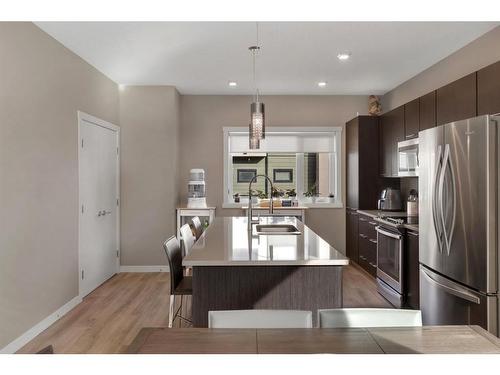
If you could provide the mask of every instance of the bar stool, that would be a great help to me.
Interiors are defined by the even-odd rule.
[[[300,310],[227,310],[223,311],[208,311],[208,328],[253,328],[257,329],[272,328],[312,328],[312,312]]]
[[[183,275],[182,258],[182,253],[179,242],[175,236],[172,236],[164,242],[163,246],[168,260],[170,275],[170,294],[169,317],[168,327],[172,328],[173,323],[177,317],[191,324],[191,321],[180,314],[183,302],[183,296],[192,295],[192,277]],[[180,295],[181,297],[180,305],[174,315],[175,296]]]

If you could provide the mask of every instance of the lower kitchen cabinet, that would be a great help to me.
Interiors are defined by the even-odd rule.
[[[358,263],[358,214],[356,210],[357,209],[347,208],[346,211],[346,256],[351,260]]]
[[[419,238],[419,234],[416,232],[408,230],[406,233],[406,246],[407,262],[406,283],[407,289],[406,304],[407,308],[415,309],[419,309]]]
[[[377,237],[375,227],[377,224],[370,216],[359,214],[358,225],[358,264],[375,278],[377,267]]]

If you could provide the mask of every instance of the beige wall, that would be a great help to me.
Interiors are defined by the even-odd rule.
[[[499,26],[424,71],[385,94],[382,98],[382,107],[384,112],[388,111],[458,79],[466,75],[500,60],[500,26]]]
[[[121,159],[121,265],[162,265],[167,263],[161,244],[168,236],[175,235],[175,210],[178,199],[178,175],[179,95],[175,87],[155,86],[127,86],[120,90]]]
[[[0,231],[0,349],[79,294],[77,253],[78,215],[77,110],[81,110],[113,123],[118,124],[118,92],[115,84],[31,23],[1,23],[0,30]]]
[[[186,204],[188,174],[190,168],[204,168],[206,172],[207,192],[207,204],[217,206],[216,215],[228,216],[241,214],[241,210],[229,209],[222,209],[223,161],[223,127],[234,126],[248,126],[250,97],[246,96],[181,96],[180,173],[179,187],[181,204]],[[345,122],[356,116],[358,111],[361,115],[367,112],[367,97],[363,96],[269,96],[262,98],[266,105],[266,125],[271,126],[345,126]],[[341,251],[345,251],[345,209],[310,209],[307,214],[307,224],[334,246]],[[343,199],[345,205],[345,153],[342,157]],[[345,134],[343,134],[343,146],[345,143]]]

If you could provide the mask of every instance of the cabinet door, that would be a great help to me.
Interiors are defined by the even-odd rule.
[[[496,114],[500,113],[500,62],[498,62],[482,69],[477,72],[477,97],[478,115],[491,114]]]
[[[355,210],[347,209],[346,212],[346,254],[348,258],[357,263],[358,261],[358,215]]]
[[[406,303],[407,307],[414,309],[419,309],[419,290],[420,292],[419,283],[419,237],[417,232],[408,231],[406,235],[407,251],[407,277],[406,284],[408,288],[407,293],[407,298]]]
[[[359,119],[355,118],[346,124],[346,157],[347,193],[347,206],[351,208],[359,208]]]
[[[379,163],[380,175],[386,177],[391,176],[392,170],[392,163],[390,143],[389,139],[391,130],[390,125],[390,118],[388,114],[384,114],[380,117],[379,130]]]
[[[437,90],[437,124],[440,125],[455,121],[471,118],[476,116],[476,73],[472,73]]]
[[[404,105],[404,109],[405,113],[404,115],[405,131],[405,139],[410,139],[418,137],[419,127],[419,100],[418,98]]]
[[[404,141],[404,117],[405,119],[404,110],[404,106],[400,106],[390,112],[391,121],[390,122],[391,134],[389,138],[390,139],[390,143],[391,169],[391,177],[397,177],[398,173],[398,154],[397,150],[398,142]]]
[[[419,130],[422,131],[436,126],[436,91],[433,91],[419,98]]]

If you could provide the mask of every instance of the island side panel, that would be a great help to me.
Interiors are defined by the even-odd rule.
[[[194,327],[208,327],[208,310],[258,309],[293,309],[312,310],[315,324],[317,309],[324,308],[342,308],[342,266],[198,266],[194,266],[193,273],[192,319]]]

